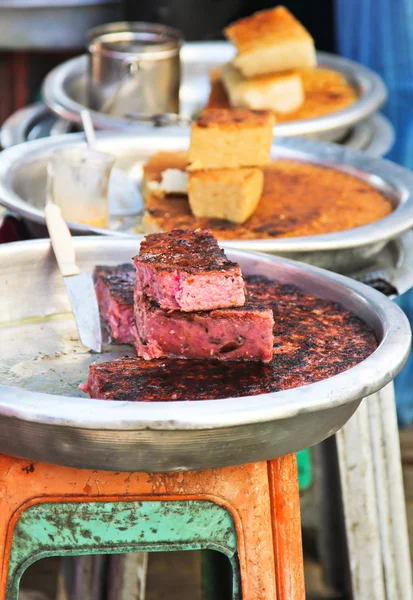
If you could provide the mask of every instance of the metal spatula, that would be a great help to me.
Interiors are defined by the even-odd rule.
[[[92,278],[89,273],[81,273],[77,265],[70,231],[61,215],[60,208],[55,204],[48,202],[45,208],[45,217],[52,245],[59,268],[63,278],[70,301],[80,339],[83,345],[96,352],[101,352],[102,338],[99,311]]]

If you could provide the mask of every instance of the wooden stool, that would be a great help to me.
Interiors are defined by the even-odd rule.
[[[229,558],[233,571],[233,597],[245,600],[305,600],[297,472],[295,454],[270,461],[207,471],[167,473],[133,473],[81,470],[27,461],[0,455],[0,600],[17,600],[19,581],[25,569],[36,560],[50,556],[59,556],[177,550],[210,549],[222,552]]]

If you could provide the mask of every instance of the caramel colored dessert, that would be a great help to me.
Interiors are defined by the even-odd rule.
[[[267,165],[273,135],[272,130],[275,120],[273,114],[268,111],[249,110],[241,108],[232,110],[207,110],[195,121],[191,128],[191,133],[189,154],[190,170],[233,168]]]
[[[237,47],[237,54],[234,60],[234,65],[247,77],[306,67],[316,66],[316,58],[314,41],[308,32],[285,7],[279,6],[273,9],[264,10],[236,22],[224,29],[225,36]]]
[[[242,169],[216,169],[204,171],[197,171],[190,173],[188,183],[188,194],[190,209],[193,215],[198,218],[206,218],[221,219],[241,224],[245,222],[254,212],[261,198],[264,178],[262,170],[258,168],[244,168]]]
[[[342,110],[357,101],[357,95],[354,89],[340,73],[324,68],[304,69],[299,71],[302,81],[304,92],[304,100],[300,108],[290,113],[274,112],[277,123],[313,119]],[[211,90],[206,109],[221,108],[231,108],[229,99],[221,78],[219,69],[214,69],[211,73]]]
[[[175,195],[159,198],[152,194],[146,197],[144,224],[146,232],[169,230],[175,228],[188,229],[209,228],[218,239],[266,239],[275,237],[280,238],[323,234],[352,229],[377,221],[391,213],[393,208],[391,202],[381,193],[364,181],[341,171],[308,163],[286,160],[275,160],[264,168],[264,186],[262,195],[254,214],[242,225],[218,219],[197,219],[192,215],[187,197]],[[168,164],[161,165],[154,156],[148,163],[145,171],[160,180],[162,170],[168,168]],[[185,169],[187,162],[186,157],[182,156],[181,170]],[[153,166],[157,162],[157,171]]]
[[[246,276],[247,298],[272,308],[274,315],[274,354],[270,363],[191,360],[190,365],[186,360],[161,359],[146,361],[135,357],[93,364],[89,368],[88,383],[80,386],[90,397],[114,400],[130,400],[153,402],[174,400],[183,401],[192,399],[204,400],[261,394],[296,388],[331,377],[349,369],[362,361],[375,351],[377,344],[374,333],[367,324],[334,302],[317,298],[290,285],[284,285],[259,276]]]

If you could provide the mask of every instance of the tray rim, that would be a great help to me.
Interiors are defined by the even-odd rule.
[[[373,185],[378,178],[399,189],[401,197],[401,203],[394,211],[379,221],[360,227],[340,232],[311,236],[246,240],[226,240],[226,245],[230,248],[264,252],[296,252],[327,251],[362,247],[389,240],[402,234],[413,226],[413,173],[402,167],[382,158],[371,157],[362,152],[346,148],[338,145],[292,137],[282,138],[277,137],[272,148],[275,152],[278,146],[284,152],[291,153],[291,157],[303,158],[313,162],[320,162],[330,167],[347,170],[351,173],[363,172],[371,176]],[[41,224],[45,223],[43,211],[33,207],[17,195],[12,189],[11,180],[17,164],[24,160],[30,162],[49,149],[75,143],[86,144],[84,133],[74,133],[31,141],[4,150],[0,155],[0,203],[11,211],[15,211],[24,217]],[[155,129],[149,126],[141,131],[138,138],[142,140],[154,139],[154,143],[160,138],[164,143],[177,144],[177,150],[189,142],[189,130],[181,128]],[[70,229],[82,233],[93,233],[108,236],[140,238],[142,234],[120,233],[113,230],[94,228],[69,221]],[[121,139],[136,138],[137,133],[98,132],[97,141]]]
[[[178,431],[218,429],[288,419],[298,414],[316,412],[333,408],[358,400],[379,390],[392,380],[401,369],[409,354],[411,338],[410,327],[406,316],[398,306],[379,292],[346,277],[315,267],[287,259],[240,251],[229,251],[230,257],[235,258],[244,256],[262,263],[285,265],[342,290],[354,300],[370,306],[379,319],[385,334],[375,352],[359,364],[344,372],[316,383],[289,390],[260,395],[207,401],[146,403],[142,402],[97,400],[35,392],[0,384],[0,415],[29,422],[92,430],[133,431],[148,429],[159,431]],[[134,240],[95,237],[79,237],[74,240],[75,251],[81,249],[86,251],[98,243],[104,245],[110,256],[110,247],[122,246],[136,248]],[[49,240],[35,240],[27,242],[17,242],[7,247],[0,248],[0,258],[13,261],[13,255],[35,249],[46,254],[51,248]],[[398,353],[391,352],[391,348],[398,346]],[[72,416],[82,414],[80,422]]]
[[[354,148],[355,139],[357,142],[356,148],[374,157],[383,157],[391,150],[395,139],[395,131],[389,119],[381,113],[375,113],[366,119],[355,124],[349,131],[344,141],[337,141],[344,147]],[[61,124],[64,128],[69,127],[73,124],[60,118],[48,108],[46,104],[38,102],[16,111],[6,119],[0,129],[0,145],[5,149],[28,141],[27,136],[37,124],[51,116],[56,120],[51,129]],[[361,147],[358,138],[363,135],[366,130],[371,136],[366,146]],[[51,133],[45,137],[52,137],[57,134]],[[61,134],[69,132],[64,130]],[[36,137],[32,139],[44,139]]]
[[[351,60],[334,54],[323,52],[317,52],[317,59],[320,65],[347,74],[348,78],[354,79],[361,94],[358,100],[348,107],[337,112],[328,114],[318,118],[278,124],[277,131],[283,136],[312,135],[349,127],[371,115],[378,110],[387,99],[387,91],[384,83],[380,76],[368,68]],[[80,113],[84,106],[70,97],[66,93],[64,84],[67,78],[73,78],[75,70],[86,72],[88,55],[84,54],[59,64],[47,75],[42,86],[42,94],[46,103],[53,112],[66,119],[77,123],[81,122]],[[203,57],[207,56],[208,51],[224,56],[227,61],[234,52],[233,46],[228,42],[222,41],[211,41],[209,42],[188,42],[183,44],[182,51],[182,60],[183,64],[191,62],[191,53]],[[139,129],[140,125],[126,119],[112,117],[97,111],[90,110],[91,117],[96,127],[103,130]]]

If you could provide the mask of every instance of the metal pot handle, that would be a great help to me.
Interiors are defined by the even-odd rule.
[[[124,117],[132,121],[136,121],[144,123],[152,123],[155,127],[176,126],[180,126],[185,127],[190,125],[191,121],[191,117],[185,117],[181,115],[174,113],[160,113],[152,115],[139,114],[133,113],[127,113]]]

